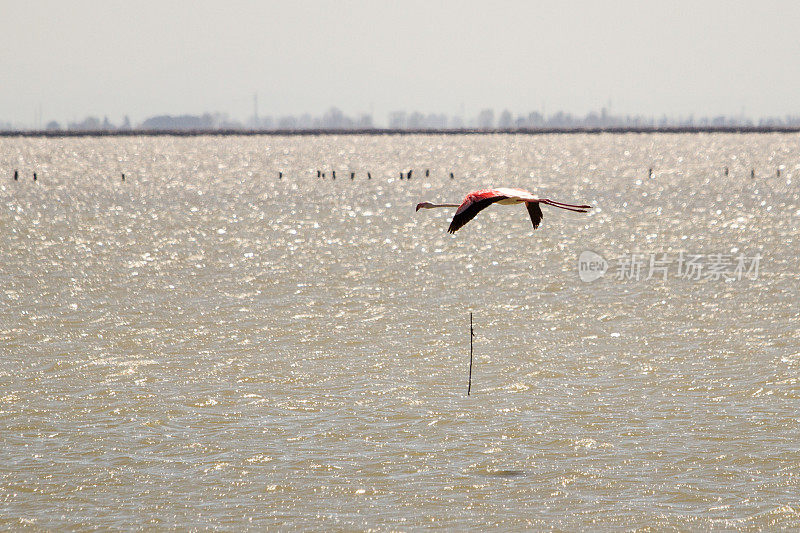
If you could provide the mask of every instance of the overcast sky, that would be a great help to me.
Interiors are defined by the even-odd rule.
[[[333,105],[350,115],[371,111],[379,124],[385,123],[388,112],[399,110],[475,115],[481,108],[508,109],[514,113],[565,110],[579,115],[611,104],[612,113],[679,116],[737,115],[743,111],[750,116],[800,114],[800,1],[632,1],[628,2],[340,1],[209,2],[205,1],[0,1],[0,121],[33,125],[39,105],[44,120],[72,121],[90,114],[119,122],[126,113],[135,124],[150,115],[219,111],[241,120],[253,114],[253,94],[258,93],[260,115],[320,114]]]

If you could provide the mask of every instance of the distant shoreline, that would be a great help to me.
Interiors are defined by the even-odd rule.
[[[711,133],[740,134],[800,133],[800,126],[742,126],[720,127],[655,127],[541,128],[497,129],[384,129],[380,128],[358,129],[249,130],[245,129],[162,130],[145,130],[141,129],[121,130],[16,130],[0,131],[0,137],[47,137],[52,138],[71,137],[164,136],[191,137],[198,136],[318,136],[341,135],[515,135],[578,134],[689,134]]]

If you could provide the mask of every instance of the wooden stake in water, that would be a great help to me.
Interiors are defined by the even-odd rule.
[[[474,335],[473,324],[473,319],[472,312],[470,312],[470,358],[469,373],[468,392],[468,396],[470,395],[471,387],[471,381],[473,361],[473,339]]]

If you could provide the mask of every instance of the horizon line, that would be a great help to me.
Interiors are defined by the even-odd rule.
[[[396,128],[354,128],[260,129],[234,128],[212,129],[138,129],[134,128],[125,130],[0,130],[0,138],[19,137],[104,137],[127,136],[181,136],[185,137],[206,136],[314,136],[343,135],[508,135],[583,134],[646,134],[663,133],[667,134],[722,133],[752,133],[757,134],[780,133],[800,133],[800,126],[743,126],[650,126],[570,127],[524,128],[421,128],[414,129]]]

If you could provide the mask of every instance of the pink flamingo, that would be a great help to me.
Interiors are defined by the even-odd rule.
[[[538,227],[543,217],[539,204],[543,204],[571,211],[584,213],[592,207],[588,205],[573,205],[535,197],[532,193],[521,189],[511,188],[500,188],[496,189],[482,189],[468,193],[461,204],[436,204],[429,202],[422,202],[416,205],[416,210],[446,207],[458,207],[448,229],[448,233],[454,233],[472,219],[481,211],[494,203],[504,205],[525,204],[531,219],[534,230]]]

